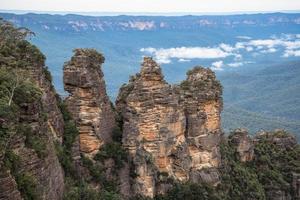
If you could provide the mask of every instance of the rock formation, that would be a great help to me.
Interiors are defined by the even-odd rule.
[[[133,187],[133,191],[138,194],[142,194],[152,197],[156,194],[164,191],[167,186],[160,178],[162,175],[177,181],[185,181],[189,180],[196,181],[202,180],[208,182],[217,183],[219,179],[217,171],[213,170],[218,166],[220,157],[218,147],[220,140],[220,113],[222,108],[221,89],[213,74],[209,69],[197,68],[188,74],[188,78],[185,82],[185,89],[178,86],[173,87],[166,82],[163,77],[160,66],[154,62],[151,58],[145,58],[142,67],[141,72],[132,78],[129,83],[121,88],[116,104],[117,108],[123,119],[123,145],[128,150],[136,171],[137,177],[134,181]],[[202,169],[208,170],[212,174],[202,173]]]
[[[292,135],[287,133],[283,130],[278,129],[271,132],[261,131],[255,134],[257,135],[251,137],[248,132],[244,129],[237,129],[232,132],[228,138],[228,143],[234,150],[237,156],[236,158],[242,163],[247,162],[249,163],[254,162],[254,164],[252,163],[257,169],[262,171],[256,172],[262,174],[260,178],[264,178],[265,182],[261,183],[264,187],[265,193],[267,199],[278,200],[283,200],[300,199],[300,184],[299,173],[292,170],[288,173],[291,178],[284,177],[286,181],[281,180],[281,185],[267,181],[268,173],[269,175],[271,170],[279,171],[277,170],[288,168],[289,163],[284,163],[283,164],[284,160],[273,160],[268,164],[277,169],[270,169],[265,166],[268,159],[268,154],[273,154],[274,157],[278,157],[278,152],[281,152],[284,158],[285,154],[293,152],[293,150],[297,148],[297,142],[296,138]],[[255,149],[257,145],[262,145],[265,149],[262,153],[260,149]],[[286,157],[284,161],[289,162]],[[277,172],[272,171],[273,175]],[[277,181],[279,178],[275,176]],[[268,151],[272,148],[271,152]],[[261,177],[264,175],[266,177]]]
[[[222,109],[222,88],[220,84],[216,79],[214,72],[209,69],[207,69],[200,67],[196,67],[187,73],[187,79],[181,83],[179,92],[184,109],[187,123],[186,128],[186,136],[190,155],[192,160],[191,171],[191,180],[198,183],[200,179],[207,183],[217,184],[219,180],[218,173],[216,169],[219,165],[220,161],[219,145],[221,137],[221,121],[220,116]],[[202,173],[201,169],[205,169],[206,173]]]
[[[8,54],[0,54],[1,65],[0,63],[1,74],[6,73],[11,76],[9,80],[14,82],[6,82],[5,78],[1,77],[1,103],[0,136],[0,199],[20,199],[24,198],[25,187],[36,187],[31,189],[31,193],[38,192],[37,196],[41,199],[61,199],[63,195],[64,185],[64,174],[56,154],[54,143],[61,143],[64,130],[64,124],[62,115],[58,106],[57,96],[51,81],[51,76],[45,65],[45,57],[37,48],[24,39],[29,30],[16,29],[10,24],[0,20],[1,42],[1,49],[10,49]],[[5,93],[2,92],[14,84],[5,86],[5,83],[15,83],[15,87],[12,91],[11,104],[5,104]],[[17,184],[24,184],[23,187]]]
[[[55,138],[49,124],[49,120],[44,109],[45,107],[55,111],[56,107],[51,107],[51,105],[45,105],[43,98],[48,95],[42,90],[41,96],[33,101],[31,102],[22,102],[20,106],[20,110],[17,118],[14,119],[14,124],[0,124],[7,128],[11,135],[6,147],[7,148],[6,155],[7,159],[12,163],[13,169],[7,169],[7,166],[2,166],[2,159],[0,166],[1,170],[0,181],[0,199],[22,199],[19,191],[24,188],[17,187],[15,179],[24,179],[35,185],[34,191],[31,191],[38,195],[39,199],[61,199],[63,195],[64,185],[64,176],[63,171],[57,157],[54,145]],[[25,184],[29,184],[28,182],[24,182]]]
[[[42,98],[43,107],[43,111],[48,114],[47,115],[48,120],[47,123],[52,134],[57,141],[62,142],[62,138],[64,129],[64,122],[59,106],[56,92],[51,82],[51,75],[50,73],[44,65],[44,61],[40,61],[36,60],[32,66],[27,66],[25,71],[24,72],[30,76],[33,81],[40,87],[43,92]]]
[[[252,161],[254,156],[254,145],[253,140],[249,135],[246,129],[236,129],[230,137],[229,140],[230,140],[230,144],[233,145],[237,152],[239,156],[239,160],[242,162],[245,162]]]
[[[76,49],[74,55],[69,62],[65,63],[64,68],[64,84],[65,90],[69,92],[70,94],[65,101],[76,123],[79,130],[80,151],[90,157],[98,152],[99,147],[105,143],[111,141],[111,132],[115,125],[114,114],[108,97],[106,93],[105,83],[101,69],[101,65],[104,61],[104,57],[94,50],[88,49]]]

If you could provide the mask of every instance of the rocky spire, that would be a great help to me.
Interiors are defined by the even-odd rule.
[[[188,139],[188,147],[192,162],[191,179],[196,182],[200,180],[214,184],[219,183],[219,175],[216,169],[219,166],[221,158],[220,159],[219,145],[221,137],[221,121],[220,116],[222,109],[222,100],[221,96],[222,92],[222,88],[213,71],[202,67],[196,67],[187,72],[187,79],[180,84],[180,95],[181,101],[184,107],[187,124],[186,129],[186,136]],[[205,174],[202,169],[207,169]]]
[[[94,155],[102,144],[111,141],[111,133],[115,125],[114,116],[109,99],[106,93],[105,83],[101,69],[101,65],[104,61],[104,57],[99,53],[92,49],[76,49],[74,55],[69,62],[66,62],[64,66],[64,84],[65,90],[71,94],[66,99],[67,106],[76,122],[80,135],[80,151],[88,155]]]
[[[196,68],[188,73],[188,78],[182,85],[173,87],[166,82],[163,77],[160,66],[150,58],[146,57],[142,64],[141,72],[132,78],[129,83],[121,88],[116,104],[119,112],[123,119],[123,146],[129,150],[131,159],[138,175],[133,182],[133,191],[137,194],[143,194],[151,197],[158,193],[162,193],[168,188],[168,184],[164,181],[169,178],[181,181],[191,180],[197,182],[201,180],[215,184],[219,181],[217,169],[220,158],[219,154],[220,130],[220,121],[219,117],[222,103],[221,94],[221,88],[216,87],[218,84],[212,71],[202,68]],[[209,173],[203,173],[204,168]],[[164,177],[158,175],[164,173]]]
[[[140,72],[142,80],[147,82],[148,81],[153,81],[162,82],[166,82],[164,81],[164,77],[162,74],[161,67],[150,57],[144,57],[144,59],[142,65],[141,72]]]

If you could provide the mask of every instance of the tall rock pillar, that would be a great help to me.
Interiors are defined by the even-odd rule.
[[[64,66],[64,89],[71,94],[65,99],[69,110],[76,123],[79,130],[80,151],[91,157],[97,153],[100,146],[111,141],[111,133],[115,125],[114,114],[111,105],[111,103],[106,93],[105,83],[101,69],[101,65],[104,61],[104,57],[93,49],[76,49],[74,55],[69,62],[66,62]]]

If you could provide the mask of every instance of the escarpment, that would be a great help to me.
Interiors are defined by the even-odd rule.
[[[104,61],[104,57],[94,50],[88,49],[76,49],[74,55],[69,62],[66,62],[64,66],[64,86],[66,91],[70,93],[70,94],[65,101],[71,114],[74,119],[79,130],[79,135],[80,151],[85,154],[91,157],[96,154],[102,145],[111,141],[111,136],[112,130],[115,126],[114,115],[109,99],[106,93],[105,83],[101,69],[101,65]]]
[[[140,73],[133,77],[128,84],[123,86],[116,102],[116,106],[123,119],[123,145],[129,152],[130,157],[134,165],[137,176],[134,181],[133,188],[135,193],[152,197],[156,194],[164,192],[164,188],[168,188],[166,183],[161,179],[173,179],[176,181],[200,181],[209,182],[215,184],[219,181],[218,173],[216,169],[220,163],[219,144],[221,135],[220,124],[220,113],[222,108],[221,87],[210,70],[202,68],[196,68],[188,73],[188,79],[180,86],[170,86],[163,78],[160,66],[150,58],[145,58]],[[209,173],[203,173],[204,168]]]
[[[51,81],[51,76],[45,65],[45,57],[36,47],[25,40],[26,36],[30,34],[28,30],[21,28],[17,29],[10,24],[0,19],[0,83],[0,181],[0,199],[61,199],[63,195],[64,185],[64,176],[63,171],[56,155],[54,143],[60,144],[62,141],[64,126],[62,115],[58,106],[57,96]]]

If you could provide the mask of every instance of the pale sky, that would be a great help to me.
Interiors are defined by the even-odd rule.
[[[173,12],[196,13],[214,13],[218,12],[222,13],[227,12],[244,12],[253,11],[257,12],[268,11],[277,11],[300,10],[300,0],[0,0],[0,10],[24,10],[47,11],[55,11],[88,12],[149,12],[168,13]]]

